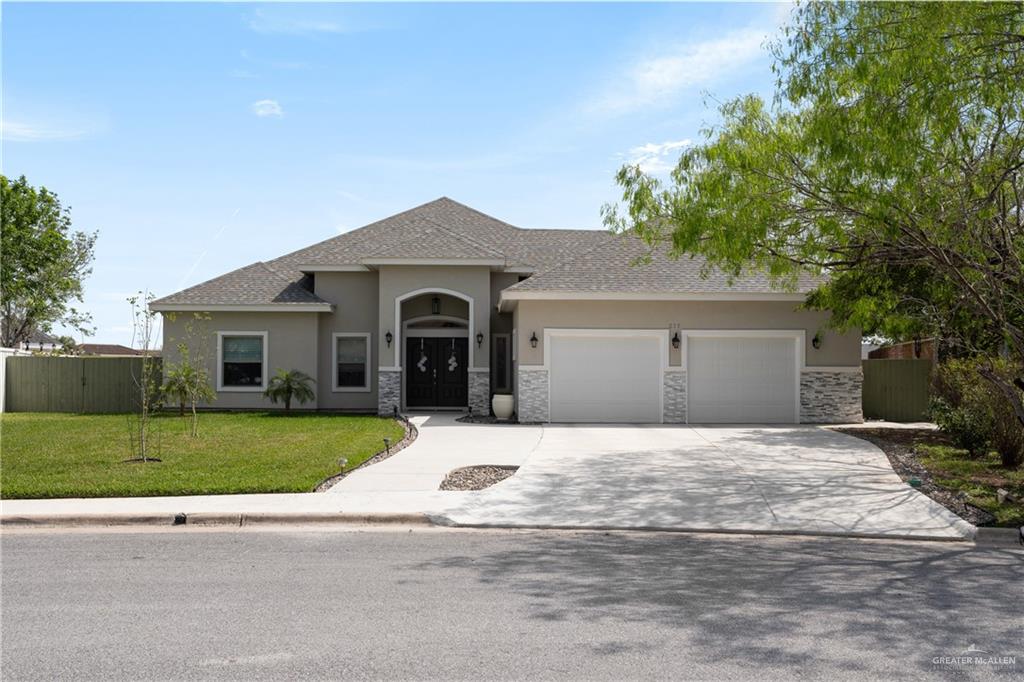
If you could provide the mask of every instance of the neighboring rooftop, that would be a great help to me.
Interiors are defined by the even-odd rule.
[[[101,355],[124,356],[132,356],[141,355],[142,351],[118,344],[82,343],[78,347],[82,355]]]

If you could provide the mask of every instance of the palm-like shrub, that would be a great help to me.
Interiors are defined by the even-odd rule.
[[[284,402],[286,412],[290,410],[291,402],[294,399],[303,404],[316,398],[312,386],[316,382],[310,376],[298,370],[288,370],[278,369],[276,373],[270,380],[264,395],[270,399],[272,403]]]
[[[190,378],[186,367],[175,366],[167,371],[165,380],[160,390],[164,396],[177,402],[179,406],[179,414],[183,417],[185,413],[185,406],[189,399],[190,388],[189,390]]]

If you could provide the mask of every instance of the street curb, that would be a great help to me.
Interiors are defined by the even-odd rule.
[[[179,513],[139,514],[134,513],[116,514],[70,515],[51,514],[29,515],[0,515],[0,528],[63,527],[70,528],[128,526],[171,526],[232,527],[285,525],[431,525],[430,519],[425,514],[397,513],[324,513],[320,512],[302,513],[279,513],[199,512],[190,514]]]
[[[592,532],[608,531],[615,532],[628,531],[691,534],[748,535],[804,537],[841,538],[873,540],[916,541],[973,544],[975,540],[971,537],[962,537],[869,533],[845,533],[816,531],[712,528],[696,527],[631,526],[598,525],[578,526],[539,524],[522,525],[502,524],[475,524],[457,523],[445,517],[434,516],[430,518],[435,525],[457,528],[497,529],[514,530],[554,530]]]
[[[1024,550],[1024,542],[1021,541],[1024,536],[1024,528],[978,527],[975,539],[976,545],[980,547],[996,547],[1015,548]]]

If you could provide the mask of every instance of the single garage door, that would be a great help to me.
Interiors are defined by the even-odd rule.
[[[554,422],[579,422],[632,423],[661,421],[662,366],[662,338],[653,335],[643,336],[616,335],[602,336],[552,335],[549,339],[550,420]]]
[[[792,338],[769,337],[755,338],[725,337],[689,337],[688,342],[688,422],[693,423],[792,423],[796,421],[796,341]]]

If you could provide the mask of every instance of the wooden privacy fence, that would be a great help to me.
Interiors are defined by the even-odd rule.
[[[883,419],[897,422],[926,421],[929,405],[932,361],[927,359],[878,359],[863,361],[863,411],[865,419]]]
[[[137,381],[142,375],[143,357],[74,357],[13,356],[5,358],[5,412],[67,412],[100,413],[133,412],[139,409]],[[159,376],[161,365],[160,358],[150,358],[152,370]]]

